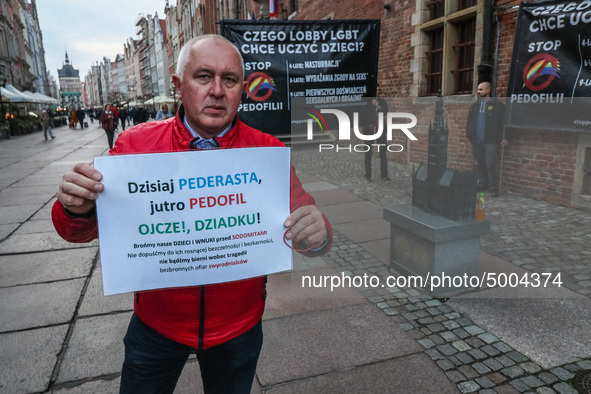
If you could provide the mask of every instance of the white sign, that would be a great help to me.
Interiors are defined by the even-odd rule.
[[[144,290],[199,285],[234,281],[292,269],[292,251],[283,243],[284,228],[283,224],[289,213],[290,179],[290,148],[280,147],[224,149],[204,151],[100,157],[95,158],[94,165],[103,175],[104,190],[97,199],[97,211],[104,295]]]

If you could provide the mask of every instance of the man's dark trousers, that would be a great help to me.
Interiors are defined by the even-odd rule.
[[[149,327],[134,314],[130,322],[127,334],[124,339],[125,349],[125,360],[123,365],[120,390],[120,394],[125,393],[158,394],[173,393],[184,366],[190,354],[195,353],[199,362],[205,394],[211,393],[246,394],[250,393],[263,340],[261,321],[252,328],[243,334],[224,343],[207,349],[198,351],[191,347],[166,338]]]
[[[498,144],[488,144],[472,143],[472,149],[473,155],[477,163],[477,187],[481,190],[489,189],[492,194],[498,194],[499,188],[499,170],[497,160],[498,162]]]

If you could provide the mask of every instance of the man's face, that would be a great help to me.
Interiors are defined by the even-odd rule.
[[[490,95],[490,89],[486,84],[482,83],[478,85],[477,90],[477,97],[481,98],[484,97],[489,97]]]
[[[227,43],[210,40],[202,40],[192,46],[189,56],[189,60],[182,76],[182,81],[175,75],[173,81],[178,92],[179,98],[183,101],[187,122],[201,137],[210,138],[220,133],[230,124],[236,115],[245,83],[239,55]]]

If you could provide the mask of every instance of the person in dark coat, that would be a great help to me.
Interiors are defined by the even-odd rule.
[[[124,108],[126,107],[121,107],[119,110],[119,114],[118,114],[120,121],[122,129],[122,131],[125,131],[127,115],[128,115],[128,111]]]
[[[380,161],[380,173],[382,181],[386,182],[390,181],[388,174],[388,164],[386,152],[387,138],[387,132],[383,132],[375,141],[379,153]],[[382,116],[388,112],[388,105],[385,99],[381,98],[372,99],[372,104],[375,108],[375,113],[372,114],[372,125],[364,129],[364,133],[367,135],[373,135],[376,133],[378,126],[378,117]],[[373,147],[371,147],[365,154],[364,160],[365,172],[365,180],[372,182],[372,169]]]
[[[86,113],[85,112],[79,105],[76,111],[76,116],[81,127],[82,130],[84,127],[84,121]]]
[[[491,197],[495,197],[499,196],[499,178],[498,155],[499,147],[505,147],[509,143],[504,136],[504,104],[491,96],[491,83],[486,81],[479,84],[477,90],[477,94],[478,100],[470,108],[467,121],[466,130],[466,135],[471,144],[474,158],[477,166],[476,170],[477,174],[477,190],[482,191],[489,190]]]
[[[114,137],[115,125],[117,124],[118,120],[113,111],[110,104],[106,104],[104,109],[101,114],[101,121],[102,127],[105,131],[107,135],[109,148],[113,150],[114,142]]]

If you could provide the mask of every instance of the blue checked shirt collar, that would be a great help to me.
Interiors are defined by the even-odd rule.
[[[218,142],[214,139],[217,137],[222,137],[232,128],[232,123],[224,130],[220,133],[214,137],[207,139],[199,136],[189,125],[185,116],[183,119],[183,123],[188,130],[194,138],[190,143],[191,147],[206,150],[215,149],[219,147]]]

